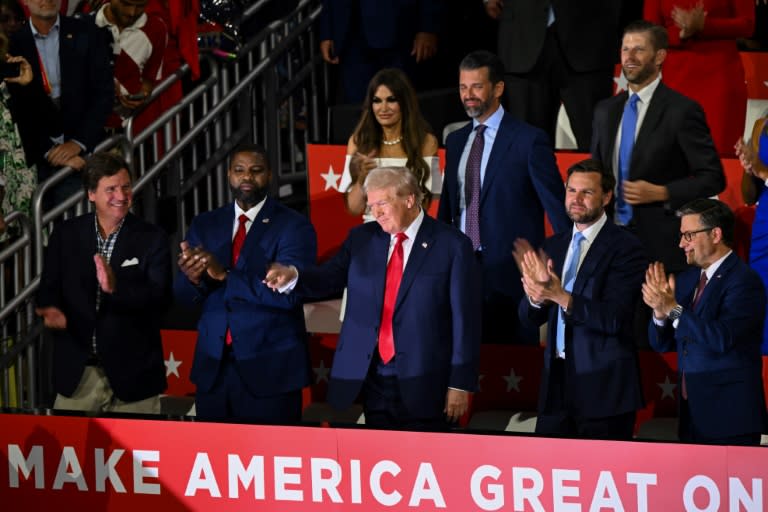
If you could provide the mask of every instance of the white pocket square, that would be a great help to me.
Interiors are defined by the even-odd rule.
[[[134,257],[134,258],[124,260],[121,265],[121,267],[125,267],[137,265],[139,264],[139,262],[138,258]]]

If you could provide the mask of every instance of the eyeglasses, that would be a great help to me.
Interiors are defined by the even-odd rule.
[[[677,238],[678,244],[681,239],[685,239],[687,242],[691,242],[696,234],[703,232],[711,231],[715,227],[709,227],[701,229],[683,232],[677,234]]]

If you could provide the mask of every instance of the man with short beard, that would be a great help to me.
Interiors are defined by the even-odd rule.
[[[545,211],[555,232],[568,231],[570,223],[563,208],[563,184],[555,159],[551,141],[543,131],[517,120],[501,107],[500,100],[504,93],[504,69],[499,57],[487,51],[475,51],[466,56],[459,65],[459,88],[460,98],[472,122],[449,135],[446,144],[446,163],[443,187],[438,213],[439,219],[458,228],[472,239],[476,257],[481,264],[483,281],[482,339],[484,343],[510,343],[539,344],[539,330],[524,328],[510,312],[515,310],[523,294],[519,275],[512,257],[513,242],[518,238],[525,238],[538,247],[545,238],[544,221]]]
[[[604,163],[607,170],[617,178],[615,222],[626,226],[637,235],[646,247],[650,258],[663,262],[667,270],[676,273],[686,268],[685,260],[675,244],[675,237],[679,230],[680,222],[674,211],[691,200],[715,195],[725,188],[723,168],[715,147],[701,105],[666,86],[661,81],[661,69],[667,54],[668,36],[665,28],[646,21],[632,22],[625,28],[621,51],[621,64],[630,90],[598,103],[595,111],[591,152],[593,157]],[[642,323],[643,332],[647,323],[647,316]]]
[[[272,175],[264,147],[249,144],[237,147],[232,154],[228,175],[234,203],[194,217],[181,249],[178,261],[180,272],[174,284],[176,299],[183,304],[202,307],[191,377],[196,386],[196,414],[200,419],[218,421],[231,419],[250,422],[295,423],[301,420],[302,400],[301,389],[309,383],[310,368],[302,305],[296,296],[273,293],[263,282],[269,262],[279,261],[302,267],[316,262],[316,233],[306,218],[267,196]]]
[[[523,287],[527,296],[521,300],[518,311],[522,323],[537,327],[548,321],[548,341],[545,349],[536,432],[543,435],[603,439],[632,439],[636,410],[644,407],[638,361],[633,339],[633,317],[647,263],[642,245],[636,237],[608,220],[605,210],[612,200],[616,179],[597,160],[583,160],[568,169],[565,203],[568,215],[574,223],[572,231],[557,234],[547,239],[538,253],[524,240],[516,241],[515,258],[523,277]]]

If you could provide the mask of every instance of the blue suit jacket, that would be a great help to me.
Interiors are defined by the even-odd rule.
[[[52,331],[54,352],[54,381],[56,392],[70,397],[76,389],[92,350],[92,335],[96,333],[97,351],[106,375],[116,396],[123,401],[138,401],[161,393],[167,387],[160,331],[162,318],[172,299],[171,288],[172,273],[168,239],[161,229],[130,214],[126,217],[111,256],[110,264],[115,275],[116,285],[114,294],[103,294],[98,314],[96,310],[97,277],[93,256],[97,253],[94,214],[90,213],[67,221],[56,227],[50,239],[45,256],[45,263],[37,296],[37,305],[41,307],[56,306],[67,316],[67,329]]]
[[[202,304],[202,313],[198,326],[198,335],[191,379],[201,391],[208,391],[213,385],[222,360],[226,330],[229,325],[233,340],[232,348],[241,375],[251,393],[257,396],[267,396],[300,389],[309,383],[309,361],[302,305],[296,296],[275,293],[262,283],[268,265],[275,261],[301,266],[313,263],[316,257],[316,236],[313,228],[305,217],[267,197],[264,205],[249,229],[236,266],[230,269],[226,280],[220,283],[205,278],[197,288],[180,272],[174,284],[176,298],[183,304]],[[200,215],[193,220],[186,238],[191,247],[201,246],[226,267],[230,267],[234,220],[234,203]]]
[[[676,281],[676,301],[685,308],[676,330],[670,321],[660,328],[651,321],[649,327],[649,342],[656,351],[677,351],[679,372],[684,372],[691,420],[701,434],[712,439],[764,432],[766,409],[762,378],[761,338],[765,313],[766,295],[760,276],[732,252],[723,262],[705,288],[695,311],[690,309],[701,272],[700,268],[692,268],[680,274]]]
[[[471,391],[476,390],[479,355],[480,311],[479,289],[476,264],[469,239],[456,230],[425,216],[417,235],[405,267],[393,316],[397,375],[403,401],[409,412],[420,417],[436,417],[442,414],[448,387]],[[321,297],[348,287],[347,307],[331,371],[328,399],[333,406],[342,409],[348,407],[358,395],[376,350],[385,288],[385,278],[390,237],[376,222],[370,222],[352,229],[339,252],[321,267],[301,269],[296,293],[312,297]]]
[[[552,146],[544,132],[517,120],[505,112],[491,151],[482,185],[480,202],[480,228],[483,253],[482,265],[485,298],[499,296],[511,303],[513,310],[523,295],[519,272],[512,256],[513,244],[517,238],[524,238],[538,248],[544,240],[544,216],[545,210],[556,233],[566,231],[572,226],[564,207],[564,186],[555,159]],[[446,142],[446,167],[437,218],[460,228],[460,212],[458,182],[459,164],[464,147],[472,129],[472,123],[450,134]]]
[[[30,27],[25,26],[12,36],[9,53],[25,57],[32,67],[34,78],[28,86],[8,85],[12,98],[11,107],[15,122],[19,128],[27,158],[32,163],[38,162],[53,145],[49,137],[63,134],[65,141],[75,139],[86,146],[86,151],[91,152],[98,143],[104,139],[104,127],[113,106],[114,96],[113,74],[109,62],[109,49],[103,36],[93,24],[79,19],[60,17],[59,52],[61,76],[61,108],[56,108],[44,90],[37,50]]]
[[[368,43],[369,48],[384,49],[393,49],[405,45],[412,45],[414,36],[418,32],[438,33],[441,21],[441,14],[444,8],[441,0],[323,0],[319,29],[320,40],[333,40],[336,54],[342,54],[351,23],[363,23],[357,28]],[[352,19],[353,3],[359,3],[360,20]]]
[[[575,407],[574,414],[589,418],[607,417],[633,411],[643,407],[638,358],[633,337],[633,317],[647,265],[644,249],[638,238],[613,224],[609,220],[599,232],[579,268],[572,292],[572,313],[566,317],[566,363],[573,368],[573,379],[566,382]],[[547,409],[550,364],[555,355],[558,308],[557,304],[534,308],[525,296],[520,302],[519,315],[523,321],[538,326],[548,321],[547,344],[544,357],[544,367],[539,400],[539,411],[545,413],[558,412]],[[560,275],[571,239],[571,232],[564,232],[547,239],[543,247],[553,261],[554,268]]]

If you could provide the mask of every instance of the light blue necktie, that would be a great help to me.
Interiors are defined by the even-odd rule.
[[[637,119],[637,105],[639,98],[638,94],[633,94],[625,105],[622,121],[618,163],[619,167],[616,200],[616,218],[620,224],[624,225],[628,224],[632,217],[632,208],[624,201],[623,192],[623,182],[629,180],[632,154],[635,138]]]
[[[576,232],[573,236],[571,243],[571,256],[564,271],[562,281],[564,290],[570,293],[572,291],[576,276],[581,252],[581,243],[585,238],[581,232]],[[559,308],[559,313],[557,326],[556,349],[558,354],[563,354],[565,350],[565,325],[562,308]]]

